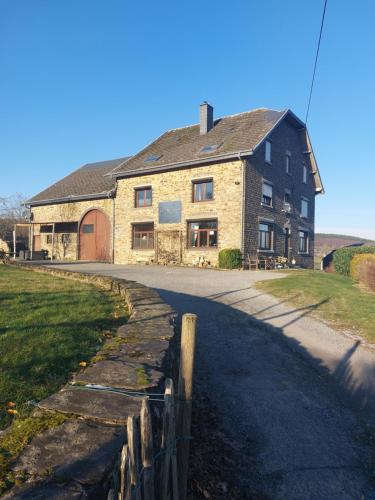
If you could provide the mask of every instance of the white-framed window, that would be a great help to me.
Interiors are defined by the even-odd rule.
[[[274,231],[273,224],[266,223],[262,221],[259,225],[259,250],[269,251],[273,251],[273,247]]]
[[[286,172],[287,174],[291,174],[291,155],[290,151],[286,151],[286,162],[285,166],[286,168]]]
[[[303,165],[303,183],[305,183],[306,185],[307,181],[307,169],[306,165]]]
[[[271,142],[267,140],[265,142],[265,160],[266,162],[271,164],[272,157],[271,156]]]
[[[308,208],[309,203],[307,199],[302,198],[301,201],[301,217],[306,218],[308,218],[308,214],[309,206]]]
[[[299,253],[308,253],[309,251],[309,234],[308,232],[303,230],[299,230]]]
[[[263,181],[262,186],[262,204],[272,207],[273,205],[273,188],[271,184],[266,181]]]

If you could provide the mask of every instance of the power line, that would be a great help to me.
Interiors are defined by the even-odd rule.
[[[324,23],[327,4],[327,0],[325,0],[323,12],[320,29],[319,39],[316,54],[313,73],[309,96],[307,109],[306,113],[305,124],[307,124],[311,101],[313,89],[315,78],[316,71],[319,54],[320,47],[323,29]]]

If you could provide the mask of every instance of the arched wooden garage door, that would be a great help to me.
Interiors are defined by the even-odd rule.
[[[91,260],[110,261],[110,225],[107,216],[99,210],[93,209],[88,212],[83,218],[80,225],[79,258],[81,260]]]

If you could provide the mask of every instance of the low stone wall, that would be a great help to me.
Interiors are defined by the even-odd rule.
[[[68,418],[59,426],[37,435],[23,450],[12,470],[22,479],[23,483],[7,492],[3,498],[10,499],[46,498],[51,499],[97,499],[106,498],[113,469],[118,461],[119,454],[126,439],[126,423],[129,415],[139,415],[142,393],[160,393],[166,376],[176,379],[177,359],[177,340],[174,311],[161,299],[157,292],[136,282],[21,263],[16,263],[17,267],[28,268],[35,272],[46,273],[61,277],[93,284],[105,290],[120,294],[128,306],[130,314],[128,322],[119,328],[115,337],[108,340],[89,366],[75,375],[72,380],[57,393],[40,402],[35,413],[56,412],[65,414]],[[86,383],[129,391],[130,395],[87,388]],[[158,403],[152,403],[153,415],[155,419],[161,418]],[[141,396],[133,395],[137,391]]]

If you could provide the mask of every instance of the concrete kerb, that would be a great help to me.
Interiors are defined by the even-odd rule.
[[[11,489],[3,498],[34,498],[48,489],[50,499],[56,494],[59,499],[72,498],[72,490],[80,491],[80,498],[104,498],[120,451],[126,439],[124,429],[128,415],[138,415],[143,394],[162,393],[165,377],[171,377],[176,380],[178,361],[178,330],[176,326],[176,313],[162,300],[157,292],[134,281],[69,271],[24,263],[13,262],[16,267],[94,285],[105,291],[121,295],[129,311],[129,321],[118,328],[117,336],[106,341],[97,355],[97,359],[84,370],[74,375],[73,380],[59,391],[39,403],[38,412],[57,412],[65,414],[70,418],[59,426],[37,436],[25,447],[13,467],[14,472],[24,478],[27,482]],[[94,390],[87,388],[86,383],[119,389],[122,393]],[[155,417],[160,419],[159,403],[155,403]],[[101,439],[95,439],[99,432]]]

